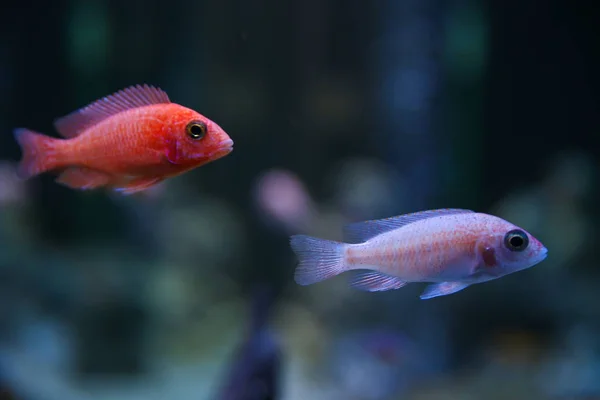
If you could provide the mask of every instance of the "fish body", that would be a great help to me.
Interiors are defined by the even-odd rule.
[[[168,178],[173,177],[223,157],[232,151],[233,141],[219,125],[195,111],[170,101],[166,93],[160,89],[146,85],[136,85],[117,92],[55,121],[54,125],[63,138],[54,138],[23,128],[15,129],[14,134],[24,154],[17,172],[21,178],[26,179],[47,171],[60,171],[57,182],[75,189],[89,189],[108,187],[126,194],[134,193],[148,188]]]
[[[381,291],[400,288],[411,282],[432,282],[420,297],[424,299],[454,293],[472,284],[488,281],[532,266],[546,259],[547,249],[536,238],[524,230],[496,216],[460,209],[442,209],[417,212],[401,216],[352,224],[346,228],[345,235],[350,243],[334,242],[303,235],[292,236],[290,243],[300,262],[295,274],[296,283],[303,285],[312,284],[348,271],[359,270],[371,270],[354,275],[350,284],[359,289],[370,291]]]

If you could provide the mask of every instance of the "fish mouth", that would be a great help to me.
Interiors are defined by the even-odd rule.
[[[223,150],[233,150],[233,146],[234,144],[233,140],[229,139],[228,139],[221,141],[219,144],[220,149]]]
[[[538,254],[531,260],[529,267],[525,267],[528,268],[533,266],[543,261],[547,258],[548,252],[547,248],[544,247],[540,249]]]
[[[548,249],[545,247],[543,247],[540,251],[539,257],[540,261],[544,260],[547,257],[548,253]]]
[[[222,140],[219,144],[219,148],[213,155],[214,157],[218,157],[219,158],[224,156],[232,152],[233,150],[233,146],[234,142],[230,139]]]

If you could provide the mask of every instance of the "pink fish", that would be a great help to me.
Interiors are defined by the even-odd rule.
[[[419,297],[425,299],[456,293],[470,285],[496,279],[508,274],[528,268],[544,260],[548,252],[541,242],[524,230],[496,216],[460,209],[439,209],[419,212],[385,219],[362,222],[349,225],[345,231],[347,240],[355,244],[324,240],[304,235],[292,235],[290,244],[300,261],[294,276],[299,285],[313,284],[350,270],[371,270],[357,273],[351,280],[351,286],[368,291],[382,291],[400,288],[412,282],[432,282]]]

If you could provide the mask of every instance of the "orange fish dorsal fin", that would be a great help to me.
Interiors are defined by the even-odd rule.
[[[383,219],[360,222],[347,225],[344,230],[344,236],[346,241],[352,243],[359,243],[367,241],[372,238],[383,233],[405,226],[418,221],[441,216],[457,214],[474,213],[472,210],[460,209],[437,209],[418,212]]]
[[[170,103],[168,95],[159,88],[144,84],[132,86],[121,90],[100,99],[67,115],[55,120],[54,125],[58,132],[65,138],[72,138],[78,135],[86,129],[94,125],[107,118],[127,110],[150,105]]]

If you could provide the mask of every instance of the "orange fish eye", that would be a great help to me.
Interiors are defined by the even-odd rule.
[[[205,136],[207,131],[207,127],[205,123],[201,121],[192,121],[188,123],[186,127],[186,131],[189,137],[195,140],[197,140],[201,139]]]

